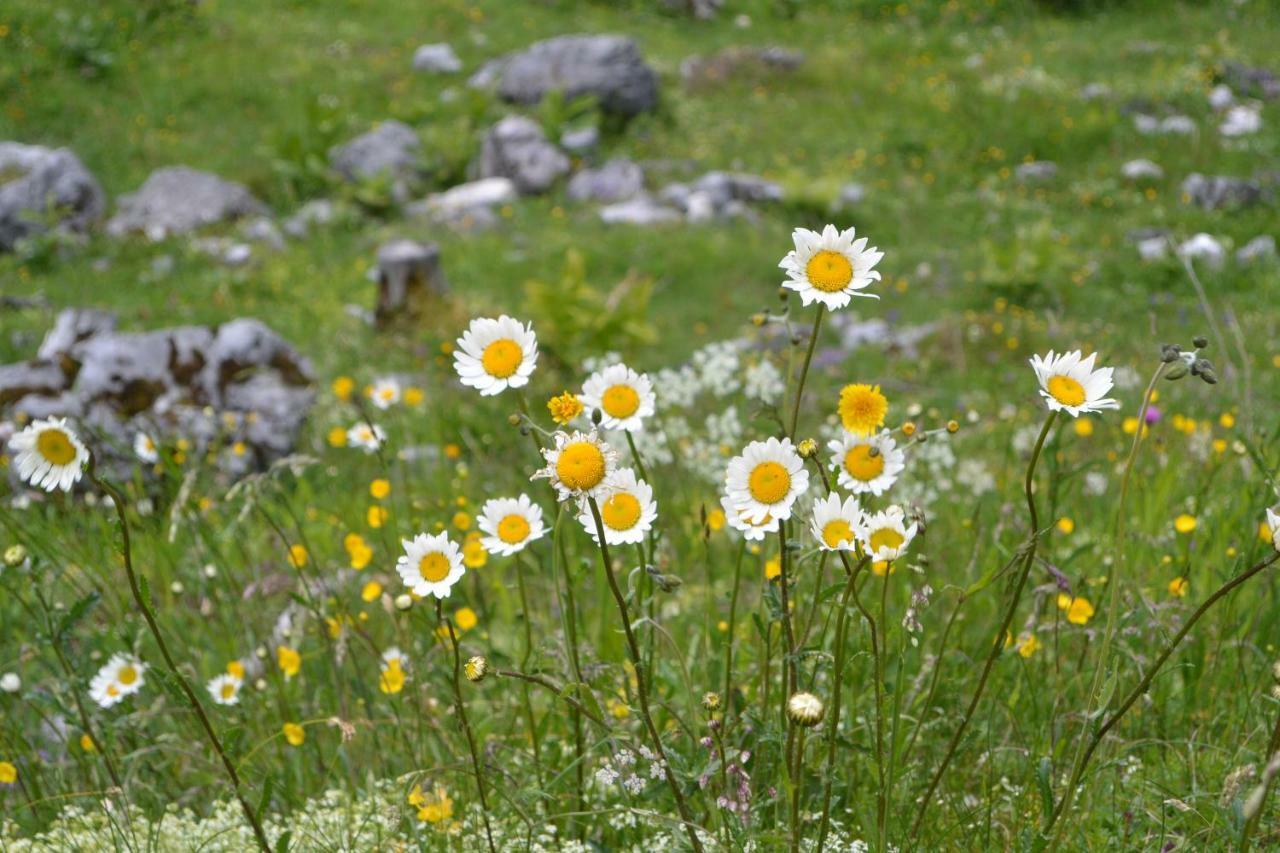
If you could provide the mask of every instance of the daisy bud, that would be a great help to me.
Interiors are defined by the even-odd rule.
[[[515,427],[521,425],[522,420],[520,415],[516,413],[512,413],[508,418],[508,422],[511,426]]]
[[[1276,661],[1273,665],[1272,670],[1273,679],[1280,683],[1280,661]]]
[[[905,436],[910,437],[916,433],[916,425],[912,421],[907,421],[901,427],[902,431]]]
[[[1178,360],[1181,356],[1181,348],[1174,344],[1163,344],[1161,347],[1161,361],[1165,363],[1171,363]]]
[[[1193,340],[1193,345],[1197,350],[1201,350],[1207,348],[1209,344],[1208,338],[1202,335],[1200,336],[1196,336]]]
[[[268,652],[266,648],[262,646],[260,646],[255,649],[255,655],[259,660],[264,660],[268,657]]]
[[[1183,378],[1188,375],[1189,369],[1185,363],[1177,363],[1164,374],[1165,379],[1171,381],[1175,381]]]
[[[216,577],[217,571],[216,567],[212,564],[208,564],[204,566],[203,572],[205,577],[209,579],[212,579]]]
[[[16,673],[8,672],[0,677],[0,691],[12,694],[19,692],[21,688],[21,679]]]
[[[709,713],[713,713],[721,708],[721,697],[716,692],[706,692],[702,698],[702,707]]]
[[[799,442],[797,446],[797,450],[800,456],[804,459],[809,459],[815,456],[818,450],[818,445],[816,441],[810,437]]]
[[[487,676],[489,672],[489,666],[486,658],[482,656],[473,656],[467,660],[464,666],[465,677],[472,683],[478,683],[484,680]]]
[[[412,607],[413,601],[411,596],[407,594],[402,594],[397,596],[394,602],[396,609],[403,612],[408,610]]]
[[[821,722],[825,713],[825,708],[821,700],[812,693],[804,692],[797,692],[790,697],[787,704],[787,715],[792,723],[807,728],[815,726]]]
[[[762,327],[766,321],[766,314],[757,312],[751,316],[750,321],[755,327]]]
[[[1198,359],[1192,369],[1193,375],[1198,375],[1202,380],[1208,384],[1216,384],[1218,380],[1214,369],[1211,363],[1206,359]]]
[[[960,425],[956,420],[952,419],[947,422],[946,427],[948,433],[954,434],[958,432]]]
[[[170,590],[173,595],[181,595],[184,591],[184,585],[179,581],[173,581],[170,586]]]
[[[6,549],[4,553],[4,562],[7,567],[12,568],[16,568],[22,565],[27,560],[28,553],[25,547],[20,544],[14,544]]]

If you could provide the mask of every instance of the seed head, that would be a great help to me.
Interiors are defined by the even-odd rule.
[[[822,701],[812,693],[804,692],[797,692],[790,697],[787,704],[787,714],[792,723],[807,728],[815,726],[821,722],[825,713],[825,708]]]
[[[486,657],[476,655],[467,660],[464,666],[464,673],[466,678],[473,683],[478,683],[484,680],[489,673],[489,667]]]

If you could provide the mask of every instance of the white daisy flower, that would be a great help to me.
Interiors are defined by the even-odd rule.
[[[90,682],[90,697],[101,707],[108,708],[117,704],[128,696],[138,692],[144,684],[144,676],[147,666],[131,655],[123,653],[115,653]]]
[[[454,355],[454,367],[464,385],[478,389],[482,396],[496,395],[509,388],[518,388],[527,384],[536,364],[538,354],[536,337],[530,324],[524,325],[510,317],[503,315],[496,319],[480,318],[472,320],[467,331],[457,340]]]
[[[532,474],[531,479],[549,479],[557,491],[559,500],[563,501],[573,498],[595,497],[600,494],[607,478],[616,469],[617,453],[593,431],[588,434],[576,431],[571,434],[559,431],[554,434],[554,446],[541,450],[548,466]]]
[[[638,479],[631,468],[623,468],[616,471],[608,478],[603,489],[603,499],[599,500],[598,505],[607,544],[615,545],[640,543],[652,528],[657,516],[657,505],[650,485],[643,480]],[[578,520],[595,541],[599,541],[593,515],[589,506],[584,506]]]
[[[349,446],[361,448],[368,454],[376,452],[386,440],[385,431],[378,425],[365,422],[359,422],[347,430],[347,442]]]
[[[452,587],[465,573],[462,554],[457,544],[449,540],[447,533],[433,535],[423,533],[410,540],[401,540],[406,553],[399,558],[396,569],[404,583],[411,588],[412,592],[420,596],[433,595],[439,600],[448,596]]]
[[[152,438],[147,434],[139,431],[135,436],[133,447],[136,456],[143,462],[149,464],[155,464],[159,459],[158,449]]]
[[[795,229],[792,236],[796,248],[787,254],[779,264],[788,277],[783,286],[799,293],[805,306],[818,302],[833,310],[847,306],[853,296],[880,298],[874,294],[861,292],[873,282],[881,279],[881,274],[872,268],[884,257],[876,248],[867,248],[867,237],[855,239],[855,228],[838,232],[834,225],[827,225],[821,234],[802,228]]]
[[[720,500],[726,519],[727,524],[732,528],[742,534],[744,539],[748,541],[763,541],[766,535],[778,532],[779,523],[778,519],[767,515],[760,523],[754,523],[748,520],[746,511],[735,507],[727,495],[722,495]]]
[[[504,556],[512,555],[522,550],[530,543],[543,537],[546,533],[541,510],[527,495],[522,494],[517,498],[504,498],[490,499],[483,504],[478,519],[478,527],[485,535],[480,542],[489,553]]]
[[[59,489],[67,492],[81,477],[83,468],[89,457],[88,451],[63,418],[37,419],[9,440],[9,448],[14,454],[14,464],[21,480],[48,491]]]
[[[1268,508],[1266,511],[1266,522],[1271,533],[1273,547],[1280,552],[1280,513]]]
[[[877,513],[865,514],[857,530],[859,541],[866,554],[875,562],[891,562],[903,554],[917,533],[918,525],[913,522],[908,528],[904,524],[905,513],[902,508],[895,505]]]
[[[770,438],[748,444],[742,454],[729,461],[726,477],[726,490],[734,507],[744,511],[747,520],[758,525],[769,515],[783,522],[790,517],[793,503],[808,487],[808,475],[801,458],[789,439]]]
[[[857,546],[857,531],[864,514],[855,496],[849,496],[842,501],[839,495],[834,492],[814,503],[811,530],[820,548],[826,551],[854,551]]]
[[[637,431],[643,429],[643,419],[652,415],[655,410],[655,394],[651,380],[647,376],[621,364],[614,364],[592,374],[584,384],[581,399],[588,417],[598,409],[601,414],[600,426],[612,430]]]
[[[393,378],[384,378],[376,381],[370,391],[370,399],[373,405],[381,410],[386,410],[400,401],[402,394],[400,383]]]
[[[390,646],[381,654],[381,670],[385,671],[393,667],[398,667],[403,671],[408,669],[408,659],[398,647],[394,646]]]
[[[1052,411],[1064,411],[1074,417],[1087,412],[1096,412],[1106,409],[1119,409],[1119,401],[1103,397],[1113,386],[1113,369],[1109,367],[1094,369],[1096,352],[1084,359],[1079,350],[1056,356],[1052,349],[1045,357],[1034,356],[1029,360],[1041,386],[1041,394]]]
[[[878,435],[859,436],[844,431],[841,438],[830,441],[827,448],[831,451],[830,466],[838,472],[838,485],[856,494],[870,493],[879,496],[891,487],[905,467],[905,453],[898,448],[889,431],[885,430]]]
[[[229,673],[224,673],[208,681],[207,688],[215,704],[228,706],[237,704],[242,683],[241,679]]]

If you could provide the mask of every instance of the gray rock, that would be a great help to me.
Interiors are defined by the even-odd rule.
[[[1136,159],[1126,162],[1121,168],[1121,173],[1124,178],[1134,181],[1159,180],[1164,177],[1164,172],[1159,165],[1150,160],[1144,159]]]
[[[253,255],[253,250],[250,244],[224,237],[199,237],[191,240],[190,246],[195,251],[208,256],[222,264],[231,267],[243,266],[251,260]]]
[[[1027,183],[1039,183],[1051,181],[1057,176],[1058,170],[1056,163],[1049,161],[1032,161],[1019,164],[1014,171],[1018,180]]]
[[[1193,120],[1184,115],[1171,115],[1163,118],[1159,118],[1143,113],[1136,113],[1133,117],[1135,129],[1140,133],[1146,135],[1192,135],[1196,132],[1197,128]]]
[[[1280,77],[1268,69],[1259,67],[1253,67],[1237,62],[1227,62],[1224,67],[1224,76],[1232,88],[1246,95],[1270,100],[1280,98]]]
[[[107,232],[117,237],[139,231],[154,241],[173,235],[187,233],[206,226],[247,216],[268,214],[267,208],[242,185],[227,181],[215,175],[182,166],[161,169],[152,173],[136,193],[123,196],[118,200],[117,212],[107,224]]]
[[[1231,107],[1227,110],[1223,120],[1219,127],[1220,134],[1229,138],[1235,138],[1256,133],[1262,128],[1261,110],[1258,104],[1242,104]]]
[[[1208,176],[1197,173],[1193,173],[1185,179],[1181,187],[1182,192],[1191,202],[1204,209],[1218,209],[1230,207],[1245,207],[1260,203],[1264,197],[1264,191],[1259,183],[1245,179],[1225,176]]]
[[[54,149],[12,142],[0,142],[0,251],[11,250],[17,241],[43,232],[51,223],[69,231],[84,232],[104,213],[107,198],[94,176],[69,149]]]
[[[595,169],[584,169],[573,176],[568,185],[568,197],[576,201],[596,201],[609,203],[621,201],[634,197],[644,189],[644,173],[640,166],[630,160],[622,159],[614,159]]]
[[[645,62],[635,42],[631,38],[615,35],[569,35],[538,42],[526,49],[484,66],[470,81],[472,85],[483,86],[495,81],[498,95],[507,101],[528,105],[538,103],[548,92],[561,91],[569,99],[593,96],[604,111],[625,116],[632,116],[655,109],[658,101],[658,77]]]
[[[1277,256],[1276,240],[1270,235],[1261,235],[1252,239],[1237,251],[1235,256],[1237,263],[1247,266],[1255,263],[1274,260]]]
[[[680,68],[681,79],[689,87],[720,85],[739,78],[746,73],[755,75],[793,72],[803,65],[806,56],[801,52],[780,47],[732,46],[707,56],[693,55],[682,61]]]
[[[286,247],[284,237],[280,229],[270,217],[256,217],[245,222],[240,229],[240,233],[246,240],[266,246],[278,252]]]
[[[652,225],[674,222],[681,220],[680,211],[662,204],[646,193],[625,201],[603,207],[598,211],[602,221],[609,224]]]
[[[96,309],[72,308],[59,312],[52,328],[48,331],[37,352],[38,359],[60,360],[66,357],[74,361],[81,360],[77,355],[77,347],[84,341],[94,336],[113,333],[116,329],[116,317],[113,313]]]
[[[296,239],[303,239],[309,234],[312,227],[318,225],[322,226],[334,223],[339,217],[338,205],[330,199],[316,199],[304,203],[294,214],[284,221],[283,229],[286,234]]]
[[[378,297],[374,322],[383,327],[399,317],[421,315],[429,298],[443,296],[448,290],[440,264],[440,252],[437,244],[424,244],[405,239],[398,239],[379,247],[376,262],[376,275],[378,286]]]
[[[478,178],[506,177],[510,179],[521,194],[530,195],[545,192],[570,170],[569,157],[547,140],[540,125],[524,116],[510,116],[500,121],[490,129],[483,140],[480,155],[472,170]]]
[[[47,359],[39,359],[31,361],[0,366],[0,407],[22,399],[29,395],[58,395],[68,386],[69,381],[66,373],[57,362]]]
[[[577,155],[584,155],[594,151],[600,144],[600,131],[594,127],[586,127],[567,131],[561,136],[560,144],[563,149]]]
[[[457,185],[444,192],[433,195],[424,200],[427,209],[448,213],[457,213],[480,207],[489,207],[511,203],[517,200],[519,196],[515,183],[507,177],[492,177]]]
[[[714,171],[705,174],[693,183],[691,189],[695,192],[706,193],[717,208],[721,208],[733,201],[737,201],[753,204],[758,203],[777,202],[783,200],[783,189],[777,184],[751,174]]]
[[[329,151],[330,166],[347,181],[358,182],[385,177],[392,181],[392,197],[398,202],[406,201],[420,175],[421,142],[413,129],[401,122],[391,120]]]
[[[421,45],[414,53],[412,66],[415,71],[448,74],[460,72],[463,65],[451,46],[445,43]]]

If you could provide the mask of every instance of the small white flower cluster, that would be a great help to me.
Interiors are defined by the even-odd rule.
[[[650,780],[657,780],[663,777],[665,764],[659,757],[645,746],[638,746],[639,758],[632,750],[624,749],[617,752],[596,771],[595,776],[596,781],[602,788],[609,789],[619,784],[628,793],[634,796],[641,795]],[[647,762],[647,768],[642,766],[641,761]]]

